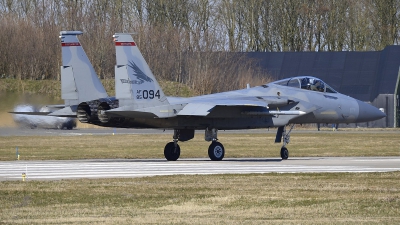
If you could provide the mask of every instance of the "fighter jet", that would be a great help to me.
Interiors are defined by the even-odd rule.
[[[93,76],[82,78],[77,77],[73,74],[82,67],[72,66],[72,70],[66,69],[64,65],[61,69],[70,71],[63,73],[70,81],[74,79],[75,86],[64,87],[63,98],[75,107],[67,107],[51,114],[62,116],[76,116],[80,122],[109,127],[134,128],[153,128],[174,130],[172,141],[166,144],[164,151],[165,158],[170,161],[176,161],[180,155],[179,141],[188,141],[193,138],[196,130],[204,130],[205,140],[211,143],[208,149],[208,154],[211,160],[218,161],[223,159],[225,154],[224,146],[218,141],[218,130],[247,129],[252,129],[278,127],[275,142],[283,143],[280,153],[282,159],[288,159],[290,153],[286,147],[290,140],[290,133],[296,124],[319,123],[356,123],[376,120],[387,116],[382,112],[373,106],[337,92],[322,80],[311,76],[303,76],[284,79],[252,88],[187,98],[183,98],[166,96],[157,81],[139,50],[131,35],[126,33],[118,33],[113,36],[116,50],[115,82],[116,98],[106,96]],[[75,79],[81,79],[91,87],[99,88],[91,97],[80,97],[79,87],[81,82]],[[88,65],[89,60],[84,60],[83,64]],[[70,54],[73,59],[79,54]],[[88,73],[79,73],[84,77]],[[95,84],[89,84],[92,79]]]
[[[290,78],[251,88],[188,98],[168,97],[164,93],[139,50],[131,35],[124,33],[118,33],[113,36],[116,50],[115,85],[117,104],[111,105],[103,102],[98,106],[84,102],[79,104],[77,116],[80,121],[104,126],[134,128],[149,128],[170,129],[174,130],[172,142],[167,143],[164,149],[165,159],[173,161],[177,160],[180,155],[179,141],[187,141],[193,138],[196,130],[205,130],[205,140],[211,142],[208,151],[209,158],[216,161],[224,159],[225,148],[218,140],[218,130],[245,129],[252,129],[278,127],[275,142],[283,142],[281,149],[281,159],[288,159],[289,153],[286,147],[290,140],[290,134],[295,124],[318,123],[356,123],[376,120],[387,116],[382,112],[373,106],[337,92],[322,80],[311,76],[303,76]],[[289,131],[285,130],[288,125],[291,125]]]

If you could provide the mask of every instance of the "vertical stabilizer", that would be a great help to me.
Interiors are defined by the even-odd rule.
[[[62,50],[61,82],[61,96],[65,101],[65,105],[77,105],[82,102],[108,97],[108,96],[94,69],[80,43],[77,36],[84,33],[80,31],[61,31],[60,35]]]
[[[113,35],[116,49],[115,83],[116,97],[119,101],[119,106],[132,105],[137,108],[151,107],[169,104],[166,97],[163,92],[138,48],[131,35],[132,34],[120,33]]]

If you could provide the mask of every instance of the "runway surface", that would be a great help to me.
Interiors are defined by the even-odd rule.
[[[168,134],[173,135],[173,130],[153,129],[145,129],[107,128],[83,128],[70,130],[48,129],[35,129],[12,127],[0,127],[0,136],[6,137],[9,136],[69,136],[92,135],[109,135],[114,133],[115,135],[136,134]],[[218,130],[219,134],[230,133],[240,134],[259,133],[269,135],[276,135],[276,128],[272,128],[270,129],[262,129],[240,130]],[[348,130],[344,129],[337,132],[339,133],[377,133],[375,132],[384,133],[400,133],[400,129],[384,129],[380,130],[369,128],[365,129],[356,130],[358,129]],[[312,133],[319,132],[316,129],[296,129],[291,133]],[[204,130],[197,130],[195,135],[204,135]],[[333,133],[331,129],[327,130],[319,131],[322,133]]]
[[[239,174],[262,173],[305,173],[328,172],[381,172],[400,171],[400,157],[324,157],[322,158],[292,158],[288,160],[272,159],[225,159],[219,162],[214,162],[207,159],[183,159],[173,162],[169,162],[164,159],[137,159],[127,160],[123,159],[95,160],[75,160],[45,161],[6,161],[0,162],[0,181],[11,180],[22,180],[22,173],[27,173],[27,180],[50,180],[71,179],[88,178],[92,179],[99,178],[119,178],[168,175],[212,174]]]

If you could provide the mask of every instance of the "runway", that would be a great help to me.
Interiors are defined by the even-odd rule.
[[[35,129],[12,127],[0,127],[0,137],[15,136],[44,136],[48,137],[55,136],[73,136],[96,135],[109,135],[113,134],[117,135],[138,134],[168,134],[173,135],[173,130],[153,129],[135,129],[117,128],[119,129],[111,128],[83,128],[70,130],[50,129]],[[218,132],[221,134],[227,133],[242,134],[256,133],[270,135],[276,135],[276,128],[272,128],[270,129],[261,129],[239,130],[219,130]],[[400,133],[400,129],[388,129],[378,130],[369,128],[364,130],[363,129],[357,130],[358,129],[348,130],[344,129],[339,131],[341,133],[377,133],[375,132],[384,133]],[[314,133],[318,131],[312,129],[296,129],[291,133]],[[321,133],[332,133],[332,130],[325,130],[323,131],[319,131]],[[203,134],[205,131],[196,131],[196,134]]]
[[[283,160],[271,158],[259,159],[250,158],[230,159],[229,158],[219,162],[211,161],[208,159],[180,159],[174,162],[169,162],[164,159],[134,159],[82,160],[40,161],[6,161],[0,162],[0,181],[13,180],[22,180],[22,173],[26,173],[28,180],[50,180],[73,179],[87,178],[91,179],[104,178],[127,178],[151,176],[174,175],[213,174],[235,174],[268,173],[306,173],[329,172],[381,172],[400,171],[400,157],[311,157],[309,158],[291,158],[288,160]]]

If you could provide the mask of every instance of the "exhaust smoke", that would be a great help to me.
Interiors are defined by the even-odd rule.
[[[47,116],[38,115],[34,115],[14,114],[13,117],[15,123],[22,127],[28,127],[33,129],[36,128],[61,129],[73,129],[76,125],[76,120],[72,118],[59,117]],[[23,105],[18,105],[14,108],[13,112],[53,112],[49,108],[45,106],[40,108],[33,105],[25,104]]]

